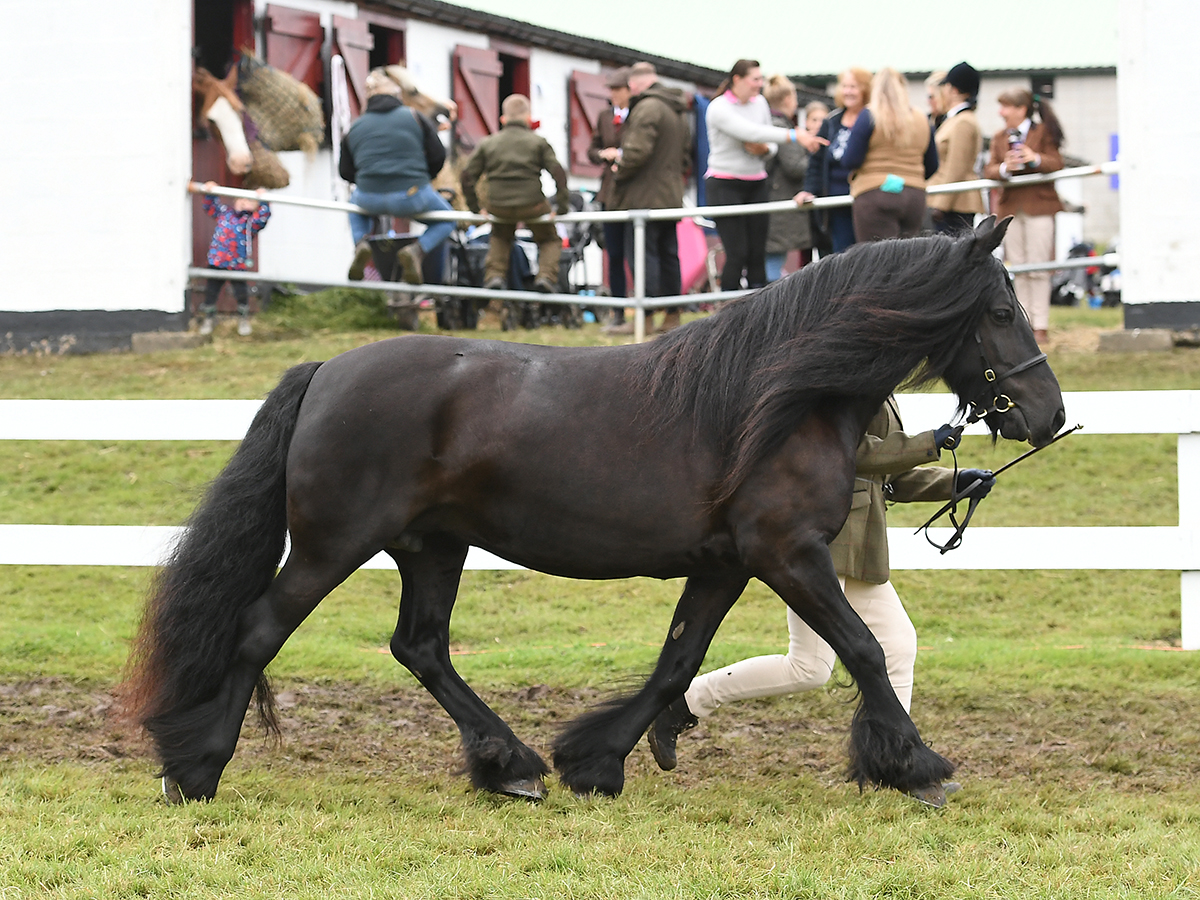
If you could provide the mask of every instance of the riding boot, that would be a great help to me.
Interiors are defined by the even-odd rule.
[[[369,243],[364,238],[358,242],[355,247],[355,253],[347,275],[348,280],[357,281],[363,280],[366,265],[371,261],[371,251]]]
[[[691,712],[684,697],[680,697],[661,712],[652,724],[647,734],[648,741],[655,759],[660,768],[665,771],[673,770],[677,766],[676,749],[677,738],[680,734],[695,727],[700,720]]]
[[[397,251],[397,263],[400,269],[401,280],[410,284],[419,284],[423,283],[422,268],[425,253],[418,242],[414,242]]]

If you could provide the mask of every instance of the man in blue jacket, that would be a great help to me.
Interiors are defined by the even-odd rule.
[[[437,135],[436,126],[425,116],[401,103],[401,87],[382,68],[371,71],[366,81],[367,107],[343,138],[339,166],[340,177],[356,185],[349,201],[367,210],[368,214],[350,213],[350,223],[355,245],[355,256],[348,275],[349,280],[362,280],[364,267],[370,258],[370,249],[365,239],[371,228],[371,215],[386,215],[407,218],[432,210],[448,210],[453,207],[430,184],[445,163],[445,151]],[[440,245],[454,229],[454,222],[438,222],[430,225],[418,240],[398,251],[397,260],[405,283],[422,283],[421,266],[425,255]]]

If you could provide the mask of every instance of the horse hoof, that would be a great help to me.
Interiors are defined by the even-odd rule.
[[[539,778],[504,783],[499,788],[498,793],[507,796],[534,801],[541,801],[545,799],[546,789],[544,782]]]
[[[161,784],[163,794],[167,803],[171,805],[180,805],[184,803],[184,798],[179,783],[167,776],[163,776]]]
[[[938,781],[922,787],[911,790],[907,793],[921,804],[935,808],[943,808],[946,803],[946,793],[952,793],[959,789],[959,784],[952,782],[945,786]]]

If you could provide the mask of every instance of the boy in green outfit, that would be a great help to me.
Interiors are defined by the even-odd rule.
[[[529,100],[525,95],[511,94],[502,103],[501,131],[481,141],[461,175],[462,190],[470,209],[510,221],[492,223],[488,254],[485,261],[485,289],[502,289],[506,287],[509,264],[517,223],[525,222],[538,246],[538,273],[533,287],[543,294],[557,291],[561,242],[553,221],[531,222],[527,220],[554,214],[542,190],[541,171],[549,172],[558,187],[554,196],[555,212],[562,215],[568,211],[568,193],[566,175],[549,143],[531,130]],[[487,210],[482,209],[475,186],[482,174],[487,177]]]

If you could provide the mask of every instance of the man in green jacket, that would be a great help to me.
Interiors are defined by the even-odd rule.
[[[870,423],[857,449],[855,487],[848,517],[841,531],[830,544],[830,553],[848,602],[879,642],[884,651],[889,680],[904,710],[910,710],[917,643],[915,630],[890,580],[885,503],[890,500],[902,502],[941,501],[950,499],[955,470],[921,465],[936,460],[954,430],[948,425],[913,436],[904,433],[894,398],[889,398]],[[678,735],[727,702],[799,692],[824,686],[832,673],[835,657],[834,650],[788,607],[789,648],[787,654],[750,658],[694,678],[685,695],[660,714],[647,733],[658,766],[668,771],[676,766],[675,746]],[[983,498],[996,482],[991,472],[969,468],[958,472],[957,488],[961,491],[978,479],[982,482],[970,495]],[[959,786],[934,784],[911,793],[921,802],[938,807],[945,803],[945,793]]]
[[[525,222],[538,245],[538,271],[533,288],[543,293],[555,293],[558,285],[561,242],[553,221],[528,221],[553,214],[550,205],[542,192],[541,171],[548,171],[556,183],[555,212],[565,214],[568,210],[568,193],[566,175],[549,143],[530,129],[530,101],[523,95],[511,94],[502,103],[501,131],[481,141],[462,172],[461,183],[465,199],[473,212],[485,212],[508,221],[493,222],[485,265],[485,289],[504,289],[507,285],[507,276],[517,223]],[[478,197],[477,182],[482,175],[487,178],[487,201],[485,210]]]
[[[663,86],[658,80],[654,66],[647,62],[640,62],[631,67],[628,80],[631,97],[629,114],[624,124],[615,171],[611,208],[620,210],[677,208],[682,206],[685,177],[690,164],[688,131],[683,115],[687,105],[682,92]],[[682,293],[676,221],[651,221],[646,224],[645,253],[645,291],[647,296],[673,296]],[[663,330],[679,324],[679,309],[668,308]],[[626,230],[626,258],[633,261],[632,230],[630,225]]]

